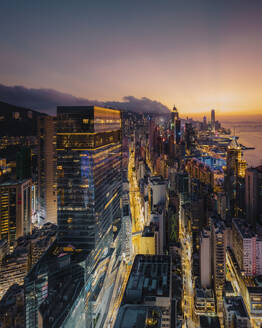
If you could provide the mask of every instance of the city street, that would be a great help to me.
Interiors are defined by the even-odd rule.
[[[133,169],[135,166],[134,154],[130,146],[129,159],[128,173],[129,187],[129,192],[130,208],[132,220],[132,242],[135,254],[139,254],[140,242],[140,233],[143,231],[145,222],[141,203],[140,196],[139,188],[137,182],[135,172],[134,173]]]
[[[183,223],[180,218],[179,224],[180,240],[182,248],[182,252],[181,256],[182,262],[183,287],[184,292],[183,296],[182,307],[182,312],[183,310],[185,320],[183,324],[183,328],[192,328],[196,327],[196,326],[193,320],[194,302],[194,293],[192,283],[192,276],[191,272],[192,268],[192,246],[191,237],[188,233],[187,236],[185,230]]]

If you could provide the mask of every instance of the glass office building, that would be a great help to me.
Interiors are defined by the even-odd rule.
[[[25,279],[25,298],[26,328],[46,327],[51,328],[68,327],[84,328],[103,327],[110,306],[117,275],[120,269],[122,233],[120,229],[121,217],[121,211],[120,202],[122,190],[121,167],[121,111],[93,106],[87,107],[58,107],[57,114],[57,177],[58,199],[58,232],[57,239],[28,274]],[[119,228],[113,241],[113,225]]]
[[[112,222],[120,216],[121,178],[121,111],[93,106],[87,107],[58,107],[57,112],[57,165],[58,173],[57,177],[58,193],[58,243],[63,246],[92,251],[105,234],[112,233]]]

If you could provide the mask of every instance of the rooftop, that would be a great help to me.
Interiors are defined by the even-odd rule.
[[[149,180],[152,185],[165,185],[166,183],[166,182],[163,178],[162,176],[151,176]]]
[[[136,255],[131,272],[126,289],[123,300],[123,304],[132,303],[141,304],[147,301],[154,301],[156,297],[170,297],[170,275],[171,257],[164,255]]]
[[[227,292],[233,293],[234,291],[233,287],[230,281],[226,281],[224,285],[224,289],[226,293]]]
[[[14,186],[25,183],[26,182],[30,180],[31,179],[21,179],[19,180],[9,180],[4,182],[0,184],[0,187],[9,186]]]
[[[203,298],[207,299],[212,298],[212,299],[214,298],[214,294],[212,289],[208,289],[198,288],[196,290],[196,297],[199,298]]]
[[[256,235],[250,224],[243,220],[238,218],[234,218],[233,221],[233,223],[236,228],[241,235],[243,239],[247,239],[255,237]]]
[[[228,146],[229,149],[241,149],[241,147],[238,142],[237,139],[237,137],[233,137],[229,145]]]
[[[162,314],[159,308],[150,306],[140,305],[125,305],[120,308],[114,327],[115,328],[141,328],[145,327],[156,328],[161,327],[161,318]]]
[[[203,315],[202,317],[202,315],[198,318],[200,318],[200,327],[203,328],[220,328],[220,325],[218,317],[214,316],[216,317],[207,316]]]
[[[227,310],[229,312],[233,311],[234,312],[239,316],[243,318],[246,317],[248,318],[249,317],[246,309],[242,298],[241,296],[235,296],[237,297],[232,296],[234,297],[225,297],[224,299],[224,303]]]
[[[145,225],[144,230],[142,234],[142,237],[153,237],[154,235],[154,231],[152,226],[146,226]]]

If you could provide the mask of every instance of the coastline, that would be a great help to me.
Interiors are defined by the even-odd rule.
[[[231,122],[227,121],[225,122],[221,122],[223,127],[231,129],[231,136],[234,130],[235,135],[239,137],[239,143],[245,147],[243,150],[244,159],[247,161],[248,167],[254,167],[258,166],[262,164],[262,121],[233,121]]]

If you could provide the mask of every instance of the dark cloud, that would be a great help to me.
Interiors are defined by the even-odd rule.
[[[161,114],[162,113],[169,113],[169,112],[168,108],[161,103],[157,101],[152,100],[148,98],[144,97],[140,99],[132,96],[127,96],[123,97],[124,101],[120,102],[106,102],[105,104],[106,106],[110,106],[131,111],[144,112],[149,112]]]
[[[70,106],[93,105],[109,106],[112,107],[125,110],[141,112],[164,113],[169,113],[168,108],[161,103],[144,97],[140,99],[132,96],[127,96],[123,97],[123,101],[112,101],[104,102],[77,97],[51,89],[40,89],[28,88],[21,86],[7,86],[0,84],[0,101],[23,107],[41,111],[50,114],[55,114],[57,106],[66,105]]]

